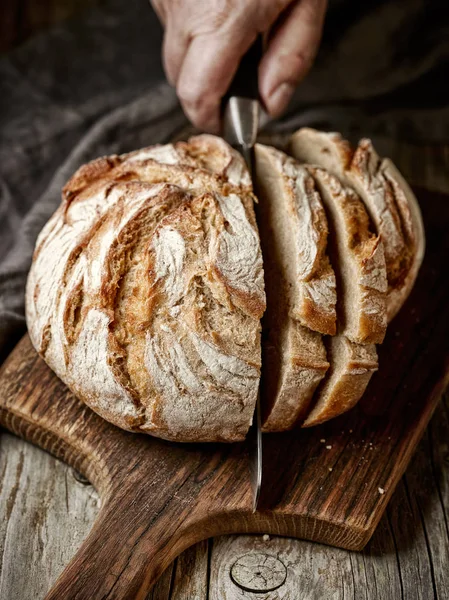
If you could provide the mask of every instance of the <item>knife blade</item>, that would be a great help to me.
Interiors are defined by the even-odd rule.
[[[262,36],[258,36],[255,42],[242,58],[235,76],[224,99],[224,123],[224,136],[227,141],[242,154],[252,179],[254,172],[254,146],[257,136],[259,124],[260,106],[258,88],[258,66],[263,52]],[[256,511],[262,483],[262,445],[260,395],[259,389],[252,425],[248,434],[248,439],[250,459],[250,471],[252,494],[252,511]]]

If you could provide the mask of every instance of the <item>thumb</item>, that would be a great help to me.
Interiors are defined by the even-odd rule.
[[[277,117],[285,110],[298,84],[304,77],[311,67],[319,47],[327,5],[327,0],[299,0],[290,7],[269,41],[268,47],[259,67],[259,82],[260,94],[267,110],[271,116]]]

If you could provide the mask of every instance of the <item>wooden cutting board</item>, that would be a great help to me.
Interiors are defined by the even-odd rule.
[[[354,410],[322,426],[283,434],[264,435],[264,484],[259,512],[251,514],[251,496],[245,444],[223,445],[183,445],[125,432],[104,421],[75,398],[35,353],[26,335],[0,370],[0,422],[8,429],[54,454],[88,477],[103,498],[100,514],[89,536],[48,595],[49,600],[144,599],[151,585],[178,554],[198,540],[225,533],[263,532],[307,539],[358,551],[367,543],[433,412],[449,374],[449,197],[417,188],[428,236],[426,257],[412,296],[390,327],[387,339],[380,350],[380,371],[373,378],[365,396]]]

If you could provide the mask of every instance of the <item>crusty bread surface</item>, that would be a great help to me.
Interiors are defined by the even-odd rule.
[[[258,202],[256,209],[260,230],[267,294],[267,309],[263,321],[262,361],[264,369],[261,387],[263,431],[283,431],[291,428],[304,418],[315,390],[328,368],[325,349],[319,331],[335,333],[336,311],[335,277],[327,256],[327,220],[312,178],[303,167],[283,153],[267,146],[256,145],[256,174]]]
[[[375,225],[384,246],[388,283],[387,315],[390,322],[408,296],[413,286],[423,257],[425,241],[421,216],[418,205],[413,193],[398,171],[388,159],[380,159],[369,139],[362,139],[355,150],[339,133],[327,133],[308,128],[302,128],[292,135],[290,146],[293,155],[301,161],[322,167],[338,178],[344,184],[354,189],[363,201]]]
[[[425,239],[420,209],[413,192],[390,159],[380,159],[369,140],[361,140],[355,150],[338,134],[303,128],[291,137],[292,157],[272,147],[256,145],[255,194],[244,159],[220,138],[203,134],[175,144],[153,146],[127,154],[100,158],[81,167],[63,188],[62,203],[39,235],[27,283],[26,316],[30,338],[37,351],[74,394],[105,419],[124,429],[182,442],[240,441],[249,429],[260,387],[263,431],[272,432],[317,425],[350,409],[361,397],[378,365],[375,345],[383,342],[387,324],[401,308],[415,281],[424,255]]]
[[[303,423],[303,427],[308,427],[322,423],[345,412],[354,406],[362,397],[373,374],[378,369],[377,355],[375,346],[370,344],[363,345],[354,343],[344,336],[339,335],[326,338],[326,345],[330,366],[327,376],[318,389],[315,398],[315,402]]]
[[[368,215],[361,200],[353,190],[341,184],[339,180],[323,169],[308,167],[309,172],[313,175],[325,206],[331,227],[330,250],[331,261],[335,268],[337,279],[339,333],[356,343],[382,343],[387,328],[387,279],[383,246],[378,236],[371,233]]]
[[[266,223],[271,232],[272,249],[267,249],[267,254],[273,252],[282,259],[282,268],[287,284],[290,289],[290,315],[304,326],[324,334],[334,335],[336,331],[336,289],[335,276],[327,254],[328,223],[320,195],[317,191],[313,178],[304,167],[281,151],[258,144],[256,150],[257,191],[259,199],[259,209],[261,228]]]
[[[148,432],[163,438],[184,441],[233,441],[243,439],[252,421],[260,377],[260,320],[265,308],[262,259],[253,209],[251,183],[242,158],[220,139],[202,135],[185,143],[149,148],[126,155],[100,159],[81,168],[64,188],[62,204],[39,236],[27,288],[27,318],[31,339],[37,350],[72,391],[106,419],[126,429]]]

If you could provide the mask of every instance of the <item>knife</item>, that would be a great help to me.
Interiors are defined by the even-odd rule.
[[[223,100],[224,138],[243,155],[252,179],[254,172],[254,146],[257,136],[259,124],[260,106],[258,88],[258,68],[263,50],[262,36],[258,36],[254,43],[242,58],[235,76]],[[260,390],[259,390],[252,424],[248,436],[250,459],[250,470],[252,493],[252,510],[256,511],[261,489],[262,477],[262,442],[260,404]]]

